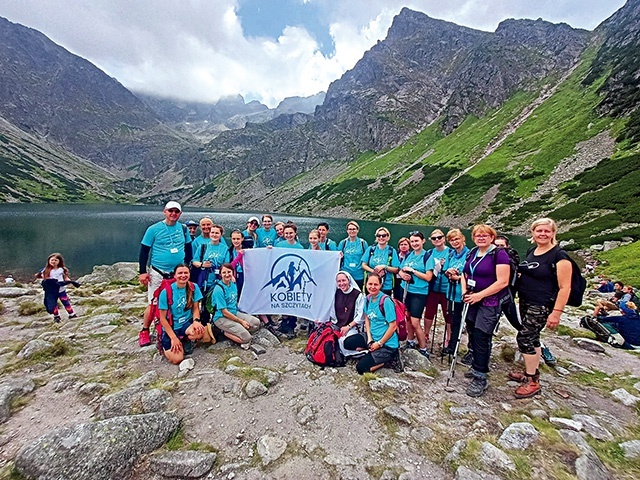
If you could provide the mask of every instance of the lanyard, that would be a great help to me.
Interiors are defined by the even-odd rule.
[[[488,251],[474,264],[474,261],[477,260],[478,256],[479,249],[475,251],[474,257],[469,264],[469,269],[471,273],[471,278],[474,278],[474,273],[477,267],[488,255],[493,249],[493,245],[492,247],[490,247]]]

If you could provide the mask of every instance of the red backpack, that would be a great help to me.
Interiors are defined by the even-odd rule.
[[[404,303],[397,299],[392,298],[385,294],[382,294],[379,303],[379,308],[382,314],[385,315],[384,306],[383,306],[385,298],[391,298],[394,304],[395,309],[396,331],[400,341],[406,341],[408,333],[407,328],[407,322],[409,318],[409,313]],[[370,301],[370,295],[367,296],[367,301]]]
[[[338,339],[338,335],[329,322],[319,326],[310,334],[305,352],[307,359],[313,363],[322,367],[330,366],[331,367],[343,367],[346,363],[345,359],[339,347]]]
[[[156,341],[159,354],[164,354],[161,341],[162,337],[162,325],[160,321],[160,310],[158,306],[159,297],[162,291],[166,291],[168,308],[167,313],[167,319],[170,325],[173,326],[173,321],[171,312],[171,308],[173,301],[173,296],[172,284],[176,281],[175,278],[163,279],[159,287],[154,291],[150,315],[156,330]],[[195,288],[194,283],[189,281],[186,286],[193,292]]]

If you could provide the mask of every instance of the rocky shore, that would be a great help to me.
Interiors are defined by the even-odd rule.
[[[404,353],[405,373],[385,369],[360,377],[351,363],[343,368],[319,369],[304,358],[305,335],[282,342],[266,330],[260,331],[252,350],[246,351],[225,341],[206,347],[199,346],[180,368],[159,358],[155,345],[139,349],[136,340],[147,296],[136,282],[136,264],[123,263],[97,268],[69,293],[80,318],[53,323],[42,307],[42,292],[38,284],[0,287],[0,478],[59,479],[283,479],[523,479],[532,478],[593,479],[640,478],[640,356],[590,340],[592,335],[578,327],[578,318],[591,310],[591,301],[563,316],[559,332],[545,332],[544,340],[558,359],[556,367],[542,366],[542,394],[531,399],[516,400],[511,393],[517,385],[505,376],[514,366],[515,331],[504,320],[495,338],[488,393],[477,400],[464,395],[466,366],[458,365],[449,391],[445,390],[449,362],[433,354],[430,362],[413,350]]]

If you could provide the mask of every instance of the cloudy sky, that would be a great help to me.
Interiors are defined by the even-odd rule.
[[[487,31],[494,31],[500,21],[507,18],[541,18],[555,23],[564,22],[576,28],[592,29],[622,6],[626,0],[63,0],[0,0],[0,15],[12,21],[37,29],[72,52],[89,60],[132,90],[195,101],[214,101],[222,96],[240,93],[248,100],[256,99],[272,107],[285,97],[310,95],[326,90],[329,84],[355,65],[364,52],[385,36],[394,16],[405,6],[436,18]]]

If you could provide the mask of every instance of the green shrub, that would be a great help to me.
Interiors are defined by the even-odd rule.
[[[38,314],[45,311],[45,308],[43,304],[30,301],[26,301],[19,304],[18,310],[18,314],[22,316],[29,316]]]

